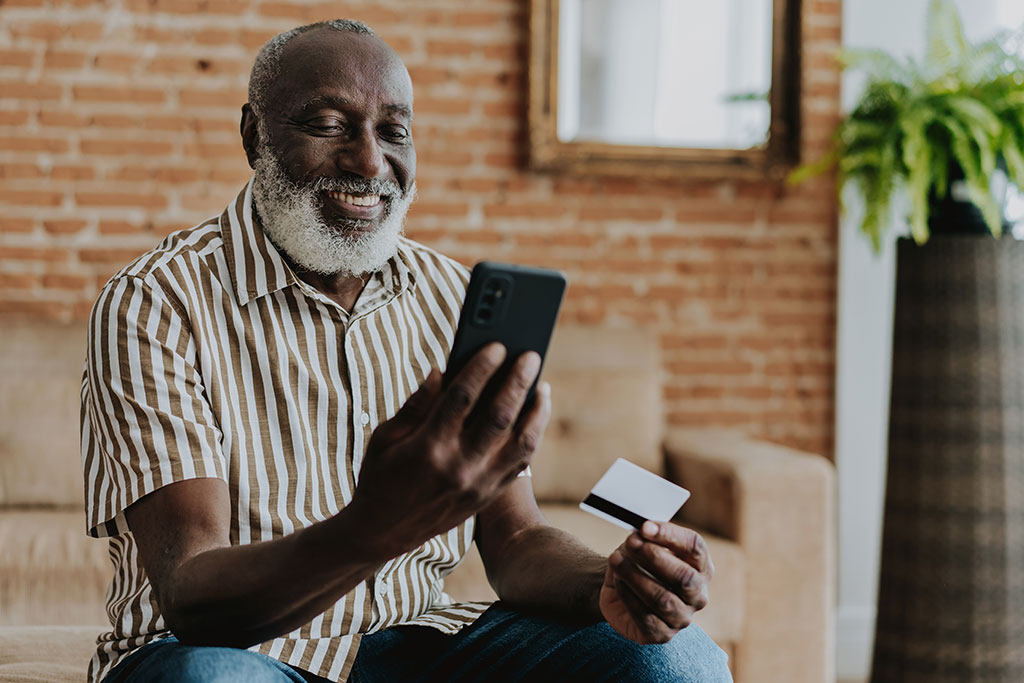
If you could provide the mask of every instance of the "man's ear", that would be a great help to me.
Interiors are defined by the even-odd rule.
[[[248,102],[242,106],[242,113],[240,123],[240,132],[244,148],[250,168],[254,168],[256,160],[260,157],[258,151],[260,141],[258,127],[255,115],[250,104]]]

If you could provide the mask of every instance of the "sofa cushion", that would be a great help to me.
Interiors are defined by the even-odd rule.
[[[0,511],[0,610],[0,625],[21,625],[107,623],[104,605],[105,595],[114,571],[107,554],[108,542],[86,536],[84,511]]]
[[[736,643],[740,638],[743,626],[745,595],[745,565],[743,552],[736,543],[704,533],[716,569],[710,592],[709,606],[697,614],[696,621],[718,643]],[[623,542],[627,535],[626,531],[580,510],[577,506],[562,504],[542,504],[541,511],[552,526],[569,531],[589,547],[602,555],[608,555]],[[446,591],[454,598],[461,600],[495,600],[496,596],[488,582],[475,544],[462,563],[445,581]]]
[[[85,678],[89,662],[96,648],[96,638],[105,627],[97,626],[49,626],[23,627],[0,626],[0,681],[11,683],[34,683],[38,682],[55,683],[81,683]]]
[[[543,442],[531,465],[535,495],[539,501],[580,502],[616,458],[625,458],[651,471],[662,473],[661,449],[663,414],[661,395],[661,373],[657,339],[653,334],[627,330],[603,330],[598,334],[584,328],[566,327],[557,330],[548,353],[543,376],[552,386],[552,417]]]
[[[48,321],[34,321],[5,317],[3,321],[4,330],[0,337],[0,371],[3,381],[0,385],[0,440],[0,505],[66,505],[83,508],[84,492],[80,452],[79,415],[81,382],[86,346],[85,324],[65,325]]]

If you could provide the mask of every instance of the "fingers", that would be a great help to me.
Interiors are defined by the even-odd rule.
[[[636,597],[645,607],[647,612],[658,618],[655,626],[659,622],[671,629],[678,630],[684,628],[690,624],[694,610],[675,592],[658,581],[642,569],[638,563],[620,549],[611,555],[610,562],[620,583],[625,583]]]
[[[522,415],[517,424],[513,435],[496,455],[495,468],[505,468],[508,472],[503,483],[513,480],[529,465],[535,452],[539,448],[543,435],[551,416],[551,388],[547,382],[540,382],[537,387],[535,401],[528,411]]]
[[[669,522],[658,523],[651,521],[646,521],[641,531],[643,538],[656,544],[666,547],[676,556],[684,560],[699,572],[706,575],[710,578],[713,574],[713,567],[705,541],[697,532]]]
[[[638,595],[631,584],[622,578],[618,571],[618,566],[617,562],[621,562],[622,556],[614,553],[610,559],[610,569],[606,574],[605,585],[613,585],[619,597],[642,635],[643,644],[660,644],[667,643],[679,629],[673,628],[662,620],[658,615],[654,613]]]
[[[460,433],[467,417],[473,409],[488,381],[503,363],[506,355],[505,347],[498,343],[491,343],[484,347],[470,359],[443,393],[436,407],[434,426],[442,433]]]
[[[540,369],[540,356],[534,352],[527,352],[515,359],[507,373],[502,373],[501,383],[492,390],[488,390],[486,399],[481,402],[468,425],[467,436],[467,445],[473,453],[488,453],[503,445],[515,427],[529,391]]]
[[[633,533],[626,541],[621,549],[628,561],[641,569],[652,577],[662,589],[673,593],[686,605],[695,610],[703,609],[708,603],[708,586],[707,577],[686,561],[678,557],[666,547],[646,540]],[[653,595],[656,600],[662,599],[656,590]]]

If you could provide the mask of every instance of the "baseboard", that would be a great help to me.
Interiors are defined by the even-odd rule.
[[[871,606],[847,606],[839,606],[837,613],[836,635],[837,639],[837,677],[844,681],[866,681],[870,675],[875,619],[875,608]]]

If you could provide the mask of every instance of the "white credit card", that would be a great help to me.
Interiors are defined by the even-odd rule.
[[[664,522],[672,519],[689,497],[689,491],[624,459],[618,458],[592,489],[590,493],[579,506],[583,510],[628,530],[639,530],[645,520]]]

